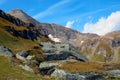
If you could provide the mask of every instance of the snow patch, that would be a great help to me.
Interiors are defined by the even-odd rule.
[[[50,33],[48,36],[52,41],[56,42],[60,42],[62,41],[58,38],[54,38]]]

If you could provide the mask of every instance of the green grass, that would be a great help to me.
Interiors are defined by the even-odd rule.
[[[16,55],[16,53],[21,51],[23,50],[30,51],[30,54],[32,54],[36,56],[37,56],[37,58],[43,59],[44,57],[42,53],[41,48],[39,45],[39,44],[37,40],[34,41],[25,39],[20,37],[16,37],[11,34],[11,33],[6,31],[5,28],[7,26],[13,27],[16,31],[26,30],[28,28],[25,26],[17,26],[6,20],[2,18],[0,18],[0,45],[1,45],[5,46],[13,51],[13,53],[15,53]],[[9,62],[9,58],[2,56],[0,56],[0,80],[60,80],[58,79],[52,78],[48,76],[41,76],[40,74],[36,74],[28,72],[22,69],[17,65],[22,63],[21,62],[21,61],[16,59],[16,62],[12,63],[14,62]],[[49,39],[41,35],[40,38],[39,36],[40,41],[49,41]],[[37,29],[36,27],[35,29]],[[34,30],[33,28],[32,30]],[[35,48],[36,47],[38,48]]]
[[[0,80],[58,80],[60,79],[56,79],[48,76],[42,76],[38,74],[31,73],[24,70],[19,67],[18,64],[10,62],[9,60],[11,60],[9,58],[2,56],[0,56]]]
[[[96,73],[105,74],[109,74],[106,72],[106,68],[111,67],[114,69],[120,69],[120,65],[119,67],[120,63],[113,63],[109,62],[105,63],[101,62],[68,62],[66,63],[65,63],[58,67],[58,68],[63,69],[67,72],[76,73],[86,73],[84,72],[91,73]]]

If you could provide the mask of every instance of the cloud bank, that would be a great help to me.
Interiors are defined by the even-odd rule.
[[[84,25],[84,31],[82,32],[87,33],[95,33],[99,35],[104,35],[109,32],[116,30],[119,28],[120,28],[120,11],[116,11],[118,12],[114,12],[106,18],[104,17],[101,18],[97,21],[99,22],[93,23],[89,23],[89,22]]]
[[[74,21],[69,21],[67,22],[65,27],[70,28],[71,28],[74,23]]]

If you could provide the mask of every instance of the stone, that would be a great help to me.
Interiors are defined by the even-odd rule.
[[[77,73],[71,74],[73,73],[67,73],[66,78],[68,80],[104,80],[104,79],[103,75],[92,74],[86,73],[81,74]]]
[[[108,73],[109,73],[114,77],[120,78],[120,70],[109,70]]]
[[[63,70],[56,69],[51,75],[52,77],[61,78],[66,78],[66,72]]]
[[[27,57],[29,55],[26,51],[22,51],[18,53],[19,55],[23,57]]]
[[[9,56],[9,57],[13,57],[14,55],[11,50],[10,50],[7,48],[3,46],[0,46],[0,55]]]
[[[54,60],[65,60],[70,57],[75,57],[73,58],[79,61],[87,61],[87,59],[83,56],[82,55],[77,49],[70,44],[66,43],[54,42],[41,42],[40,45],[42,46],[42,50],[44,54],[45,58],[45,60],[49,61]]]
[[[29,55],[25,58],[28,60],[30,60],[34,57],[36,56],[34,55]]]
[[[25,61],[27,56],[29,55],[26,51],[22,51],[16,54],[16,58],[21,59],[19,60]]]
[[[40,62],[39,68],[43,68],[52,67],[59,65],[59,63],[51,62],[42,62],[41,64]]]
[[[34,72],[32,68],[31,68],[27,65],[20,65],[21,68],[27,71]]]
[[[41,75],[48,75],[52,74],[55,70],[55,69],[54,65],[53,67],[49,67],[41,68],[40,71]]]

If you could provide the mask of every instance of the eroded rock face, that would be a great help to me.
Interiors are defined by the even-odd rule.
[[[20,37],[31,40],[36,40],[39,36],[44,34],[46,32],[42,30],[34,25],[35,24],[30,23],[26,23],[19,19],[8,14],[7,14],[1,10],[0,11],[0,17],[16,25],[20,28],[20,27],[24,28],[23,27],[26,29],[20,30],[15,29],[18,27],[14,28],[13,26],[5,26],[5,29],[13,35],[13,36]]]
[[[35,29],[21,30],[15,30],[13,27],[9,26],[5,26],[6,30],[12,34],[13,36],[20,37],[31,40],[35,40],[33,39],[37,40],[37,36],[38,38],[41,34],[40,29],[35,30]]]

